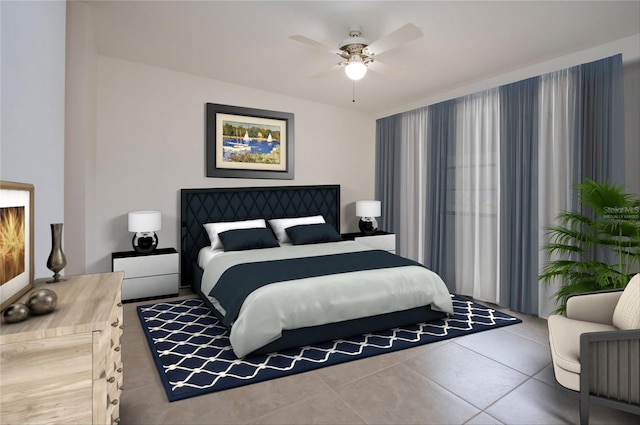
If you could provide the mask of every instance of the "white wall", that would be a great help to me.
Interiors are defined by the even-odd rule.
[[[66,274],[81,274],[85,272],[87,248],[95,238],[94,229],[96,227],[94,210],[96,195],[95,185],[96,141],[96,73],[97,53],[93,33],[92,20],[88,5],[83,2],[74,1],[67,4],[66,102],[65,147],[65,235],[67,243],[65,249],[68,260]]]
[[[325,184],[341,184],[342,231],[356,231],[357,225],[353,203],[358,199],[373,197],[375,157],[375,121],[373,117],[344,109],[126,61],[97,56],[97,99],[95,193],[95,240],[100,243],[87,243],[87,272],[110,270],[110,256],[113,251],[131,250],[131,234],[127,232],[126,213],[131,210],[144,209],[162,210],[164,227],[158,234],[161,247],[179,247],[179,197],[181,188]],[[295,180],[267,180],[207,178],[205,167],[205,106],[208,102],[295,113]]]
[[[64,221],[64,141],[65,61],[65,1],[0,1],[1,25],[1,90],[0,179],[33,184],[35,188],[34,261],[35,278],[44,277],[54,274],[45,267],[51,248],[50,224]]]

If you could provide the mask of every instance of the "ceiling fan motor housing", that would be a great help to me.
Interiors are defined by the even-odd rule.
[[[367,55],[363,51],[370,43],[368,39],[361,37],[361,30],[360,26],[356,25],[352,25],[349,30],[349,37],[341,42],[339,48],[342,51],[346,53],[345,58],[349,58],[353,55],[362,55],[364,60]]]

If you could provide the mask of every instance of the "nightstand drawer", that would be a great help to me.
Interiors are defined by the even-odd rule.
[[[129,300],[160,296],[175,295],[179,293],[179,287],[178,274],[161,275],[128,279],[124,279],[122,285],[122,300]]]
[[[385,250],[395,252],[396,246],[395,248],[396,239],[395,234],[383,234],[381,235],[375,235],[369,236],[355,237],[355,241],[364,245],[377,249]]]
[[[113,261],[113,271],[125,271],[125,279],[137,278],[141,277],[174,274],[178,273],[179,265],[179,255],[176,253],[174,254],[149,255],[121,258],[115,258]],[[125,299],[123,292],[123,298]],[[124,293],[124,285],[123,290]]]

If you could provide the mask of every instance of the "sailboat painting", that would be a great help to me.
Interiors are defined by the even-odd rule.
[[[260,110],[212,104],[207,104],[207,175],[212,177],[274,178],[289,179],[293,178],[293,114],[281,112]]]
[[[223,121],[223,141],[222,145],[223,153],[223,161],[228,162],[244,162],[274,164],[279,164],[281,160],[280,153],[280,127],[263,125],[258,127],[254,124],[242,122],[230,121]]]

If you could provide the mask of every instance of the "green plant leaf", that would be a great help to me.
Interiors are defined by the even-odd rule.
[[[567,296],[575,293],[606,289],[624,288],[633,274],[629,271],[640,264],[640,200],[625,192],[624,186],[606,182],[599,183],[587,178],[583,182],[576,185],[577,197],[581,205],[581,211],[562,211],[556,217],[557,224],[546,228],[549,243],[542,247],[549,261],[543,268],[539,278],[542,284],[549,284],[559,278],[562,287],[555,294],[559,312],[565,312]]]

